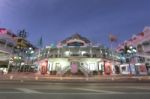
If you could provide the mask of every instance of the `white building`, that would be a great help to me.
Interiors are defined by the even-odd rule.
[[[48,73],[58,75],[56,74],[65,75],[70,74],[77,75],[79,74],[87,76],[91,75],[95,75],[99,73],[106,74],[108,74],[109,75],[114,73],[114,66],[113,68],[112,64],[117,64],[119,59],[118,59],[117,55],[118,55],[117,53],[113,52],[113,56],[111,50],[101,45],[97,46],[93,45],[91,41],[84,37],[78,34],[76,34],[69,37],[59,43],[55,46],[48,46],[44,49],[41,52],[40,56],[35,63],[39,64],[38,65],[38,69],[44,74],[44,73]],[[115,59],[114,60],[114,61],[111,60]]]

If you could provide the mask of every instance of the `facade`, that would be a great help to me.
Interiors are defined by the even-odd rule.
[[[27,58],[26,52],[29,47],[30,49],[30,47],[34,49],[32,50],[38,49],[34,46],[28,41],[27,40],[20,37],[19,37],[9,30],[5,28],[0,28],[0,68],[3,68],[1,69],[5,68],[9,69],[14,68],[15,70],[16,71],[17,71],[21,64],[21,62],[26,62]],[[20,49],[20,47],[24,48],[25,49]],[[16,67],[17,65],[18,67],[18,68]]]
[[[136,74],[140,74],[140,72],[139,68],[140,68],[144,70],[146,73],[146,69],[144,69],[142,68],[146,68],[144,66],[145,64],[148,71],[150,74],[150,27],[145,27],[144,30],[136,35],[135,35],[131,38],[128,40],[126,40],[116,48],[116,50],[118,53],[122,53],[123,50],[127,49],[127,47],[135,48],[136,53],[135,53],[131,53],[133,52],[129,51],[130,52],[130,56],[132,56],[133,58],[133,54],[134,54],[135,59],[134,57],[134,59],[130,59],[130,63],[134,65],[135,65],[135,70],[134,69],[132,70],[137,72],[136,73]],[[140,66],[142,67],[139,67]]]
[[[115,52],[101,45],[93,45],[91,41],[84,37],[78,34],[75,34],[68,38],[67,38],[59,43],[55,46],[48,46],[40,51],[40,55],[38,52],[37,55],[37,60],[36,58],[35,63],[37,66],[37,71],[38,71],[42,74],[49,73],[47,74],[54,75],[72,75],[82,75],[87,76],[100,74],[104,74],[109,75],[119,73],[119,55]]]
[[[15,34],[4,28],[0,28],[0,71],[5,72],[3,73],[7,73],[7,70],[10,58],[14,55],[11,54],[15,53],[13,51],[15,48],[16,44],[15,37],[17,37]]]
[[[145,57],[150,55],[150,27],[145,27],[143,31],[143,32],[138,33],[137,35],[133,35],[133,37],[128,40],[126,40],[115,49],[119,52],[120,51],[122,50],[120,49],[124,49],[125,45],[130,46],[136,47],[138,54],[140,54],[142,56],[144,53]]]
[[[2,62],[7,61],[8,61],[9,57],[10,54],[14,52],[13,51],[16,45],[15,37],[18,37],[16,35],[12,33],[8,30],[4,28],[0,28],[0,52],[1,54],[0,61],[4,61]]]

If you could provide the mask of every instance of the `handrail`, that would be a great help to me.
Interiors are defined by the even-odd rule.
[[[84,74],[84,75],[88,76],[90,72],[91,71],[84,66],[79,66],[79,68]]]
[[[68,66],[64,67],[61,71],[61,75],[62,75],[67,72],[70,68],[70,66]]]
[[[88,74],[85,70],[84,68],[80,67],[78,68],[83,72],[85,76],[88,76]]]
[[[90,73],[90,70],[84,66],[81,66],[81,68],[82,68],[88,73]]]

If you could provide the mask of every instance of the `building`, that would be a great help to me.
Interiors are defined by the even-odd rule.
[[[12,33],[8,30],[4,28],[0,28],[0,54],[1,52],[0,56],[1,54],[0,60],[1,62],[0,63],[3,63],[8,62],[9,58],[9,56],[12,52],[13,54],[13,51],[16,45],[16,42],[14,38],[16,37],[16,35]]]
[[[24,61],[25,62],[27,58],[26,59],[27,55],[26,57],[26,52],[30,47],[34,49],[33,50],[37,49],[36,47],[27,40],[17,36],[16,34],[5,28],[0,28],[0,68],[2,67],[9,68],[9,66],[13,68],[15,68],[15,70],[19,70],[14,66],[17,66],[17,63],[19,66],[21,61],[22,62]],[[20,47],[24,48],[24,51],[22,48],[20,51]]]
[[[102,45],[95,45],[89,40],[85,37],[82,36],[77,33],[67,38],[58,43],[56,46],[52,45],[53,46],[48,46],[40,51],[41,52],[37,53],[37,60],[36,58],[35,63],[37,66],[37,71],[38,71],[43,74],[48,73],[51,75],[63,75],[61,76],[70,75],[81,75],[88,76],[100,74],[104,74],[109,75],[117,73],[119,73],[119,66],[118,68],[119,62],[119,56],[115,51],[111,51],[110,49],[105,47]]]
[[[131,47],[131,48],[135,48],[136,50],[135,49],[136,53],[133,55],[137,58],[135,58],[136,60],[134,62],[135,66],[137,64],[144,64],[147,66],[147,70],[150,72],[150,27],[145,27],[143,31],[137,34],[132,36],[130,39],[126,40],[116,48],[116,50],[118,53],[122,53],[123,50],[126,50]],[[132,54],[134,54],[130,52],[132,51],[128,51]]]

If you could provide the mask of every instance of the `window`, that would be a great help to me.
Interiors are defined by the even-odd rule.
[[[66,45],[71,46],[84,46],[84,43],[78,42],[71,42],[73,43],[69,43]]]

